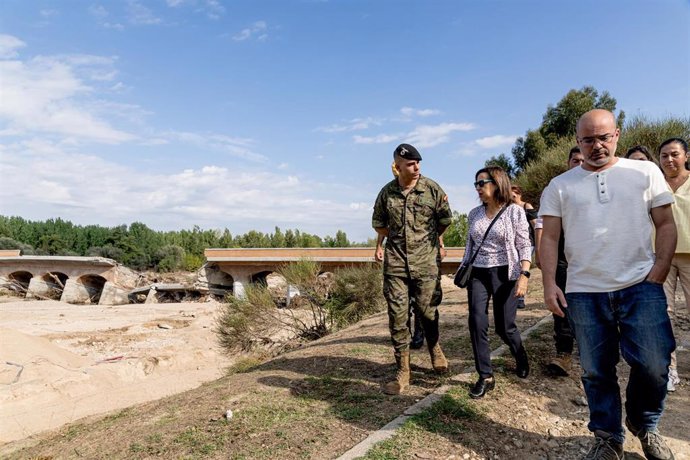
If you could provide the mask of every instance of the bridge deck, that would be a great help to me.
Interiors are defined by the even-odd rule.
[[[283,263],[293,262],[303,259],[310,259],[328,266],[339,266],[352,264],[375,263],[374,254],[375,248],[370,247],[362,248],[213,248],[205,250],[205,256],[208,262],[216,263],[225,266],[277,265]],[[465,248],[446,248],[447,254],[442,263],[442,273],[453,273],[463,258]]]

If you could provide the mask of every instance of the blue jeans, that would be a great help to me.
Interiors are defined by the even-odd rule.
[[[606,293],[567,293],[567,298],[570,322],[578,343],[583,374],[582,378],[590,412],[589,431],[601,430],[612,434],[615,440],[622,443],[625,436],[621,421],[622,417],[621,399],[616,369],[620,357],[619,351],[630,366],[630,376],[626,392],[626,414],[632,425],[639,429],[655,429],[663,411],[670,360],[675,344],[662,285],[644,281],[628,288]]]

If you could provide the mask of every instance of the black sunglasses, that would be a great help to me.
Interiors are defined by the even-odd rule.
[[[494,183],[494,180],[492,179],[482,179],[475,182],[474,183],[475,188],[481,188],[488,183]]]

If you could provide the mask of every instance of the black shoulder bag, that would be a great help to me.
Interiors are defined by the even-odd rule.
[[[499,211],[492,221],[484,234],[481,242],[467,264],[461,264],[456,273],[454,279],[454,284],[461,288],[466,288],[471,277],[472,265],[483,243],[494,224],[505,210],[507,208],[507,204]]]

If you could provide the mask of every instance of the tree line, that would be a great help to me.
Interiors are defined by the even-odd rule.
[[[19,249],[26,255],[94,256],[111,258],[135,270],[154,270],[164,272],[180,270],[197,270],[204,262],[204,250],[208,248],[245,248],[338,247],[375,246],[375,238],[363,243],[351,242],[344,231],[338,230],[335,235],[322,237],[295,229],[282,230],[277,226],[272,234],[254,230],[235,236],[226,228],[222,230],[203,230],[196,225],[190,230],[168,231],[156,231],[139,222],[113,227],[93,225],[80,226],[59,218],[42,221],[32,221],[19,217],[0,216],[0,249]],[[446,244],[452,246],[463,246],[466,230],[466,216],[456,213],[453,222],[446,235]]]
[[[195,270],[204,263],[204,249],[209,248],[278,248],[301,247],[349,247],[357,244],[349,241],[345,232],[338,230],[334,236],[322,237],[295,229],[282,231],[278,226],[273,233],[265,233],[253,230],[243,234],[233,236],[227,228],[222,230],[204,230],[195,225],[191,230],[167,231],[156,231],[139,222],[113,227],[94,225],[81,226],[59,218],[42,221],[32,221],[19,217],[0,216],[0,249],[20,249],[24,255],[60,255],[108,257],[136,270],[155,270],[160,271]]]

